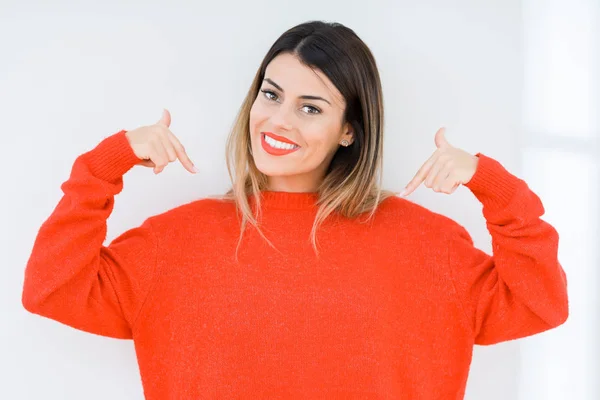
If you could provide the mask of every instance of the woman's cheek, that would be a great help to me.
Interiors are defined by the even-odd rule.
[[[255,113],[254,115],[251,114],[249,121],[249,125],[250,135],[253,136],[258,136],[259,132],[259,121]]]
[[[257,134],[256,130],[260,127],[261,123],[263,123],[268,117],[266,114],[264,109],[260,105],[255,103],[255,104],[251,110],[250,115],[249,123],[250,131]]]

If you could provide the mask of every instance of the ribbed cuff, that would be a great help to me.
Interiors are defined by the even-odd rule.
[[[91,172],[95,176],[108,182],[113,182],[123,177],[123,175],[141,161],[134,153],[125,134],[127,130],[122,130],[102,140],[94,149],[93,149],[86,154],[86,159]]]
[[[522,184],[521,180],[509,172],[497,161],[480,153],[475,154],[479,159],[477,170],[472,178],[465,186],[470,189],[475,196],[481,201],[486,208],[493,209],[504,208],[511,200],[514,196],[516,192]]]

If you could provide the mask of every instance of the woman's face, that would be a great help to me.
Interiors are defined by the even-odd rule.
[[[278,55],[267,66],[263,82],[250,112],[250,130],[253,158],[258,169],[268,177],[268,190],[300,192],[316,191],[334,154],[343,139],[347,139],[351,144],[352,138],[350,125],[342,122],[345,106],[345,102],[341,94],[321,71],[311,69],[303,64],[293,55],[287,53]]]

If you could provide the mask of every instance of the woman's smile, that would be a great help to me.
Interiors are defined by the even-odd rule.
[[[289,140],[279,136],[273,134],[269,132],[261,132],[261,143],[264,150],[271,155],[280,156],[289,154],[298,150],[300,146]]]

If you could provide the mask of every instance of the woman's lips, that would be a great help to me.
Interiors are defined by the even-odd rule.
[[[268,136],[278,141],[290,144],[297,146],[299,146],[298,144],[286,138],[275,134],[271,132],[262,132],[263,134]]]
[[[300,146],[293,142],[289,140],[273,134],[269,132],[261,132],[261,144],[264,150],[268,153],[275,156],[280,156],[289,154],[294,152],[298,150]],[[286,143],[297,146],[291,149],[286,149],[274,147],[269,144],[265,139],[265,136],[269,136],[272,139],[276,140],[280,142]]]

